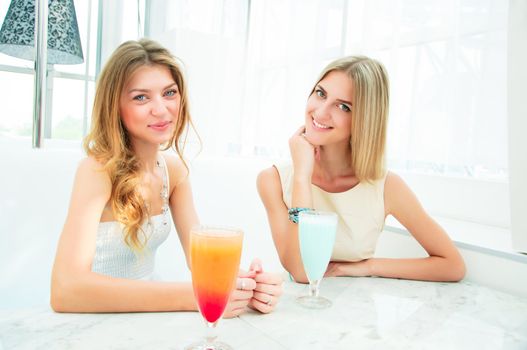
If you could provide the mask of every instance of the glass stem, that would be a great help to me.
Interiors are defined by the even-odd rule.
[[[309,290],[309,296],[314,297],[318,297],[319,295],[319,288],[320,280],[316,280],[314,281],[310,281]]]
[[[217,337],[216,328],[217,321],[212,323],[210,322],[206,322],[207,328],[205,336],[206,345],[213,344]]]

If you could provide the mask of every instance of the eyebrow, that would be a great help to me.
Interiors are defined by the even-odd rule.
[[[354,105],[351,102],[346,100],[340,99],[337,98],[337,101],[348,104],[351,106]],[[321,90],[327,95],[327,91],[319,84],[316,84],[318,85],[315,87],[317,87]]]
[[[150,92],[150,90],[149,89],[133,88],[135,89],[130,89],[127,93],[129,94],[135,92]],[[175,83],[172,83],[163,88],[162,90],[165,90],[170,88],[174,86],[178,87],[177,86],[177,83],[173,82]]]

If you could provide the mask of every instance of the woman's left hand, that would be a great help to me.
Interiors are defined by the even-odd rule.
[[[235,288],[231,294],[223,316],[225,318],[232,318],[238,316],[246,311],[246,308],[252,299],[254,295],[254,290],[256,287],[255,277],[256,273],[252,271],[247,272],[243,270],[239,270]]]
[[[365,260],[354,262],[330,262],[323,277],[337,277],[344,276],[363,277],[372,275],[370,266],[371,264],[371,259],[365,259]]]
[[[256,287],[253,291],[253,296],[249,303],[249,307],[263,313],[269,313],[274,310],[283,292],[282,286],[283,280],[280,274],[274,273],[263,272],[260,260],[256,259],[252,262],[250,270],[256,272],[255,280],[256,284]]]
[[[330,262],[328,265],[328,266],[324,275],[324,277],[337,277],[341,276],[339,271],[340,263],[336,262]]]

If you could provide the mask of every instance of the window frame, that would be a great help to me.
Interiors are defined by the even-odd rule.
[[[47,72],[48,76],[46,89],[53,91],[53,82],[55,78],[68,79],[84,82],[83,110],[82,123],[83,126],[81,132],[83,136],[87,134],[88,121],[89,117],[88,112],[90,109],[88,103],[88,97],[89,95],[88,86],[90,82],[95,82],[95,75],[90,75],[91,42],[92,8],[93,1],[97,1],[100,7],[100,0],[88,0],[88,4],[86,5],[88,9],[86,21],[86,28],[87,37],[86,44],[84,48],[85,68],[83,74],[73,73],[57,70],[54,65],[48,63]],[[53,115],[53,94],[49,92],[46,96],[46,111],[43,122],[43,139],[47,142],[53,139],[52,131]],[[10,72],[10,73],[34,75],[35,73],[34,69],[21,66],[6,64],[0,64],[0,71]]]
[[[524,134],[527,129],[527,105],[525,101],[524,85],[527,80],[527,68],[525,64],[527,60],[527,33],[525,29],[527,25],[527,19],[524,15],[527,11],[527,2],[510,0],[509,12],[508,35],[509,44],[508,53],[508,142],[510,201],[511,232],[513,248],[519,252],[527,253],[527,221],[524,216],[527,211],[527,169],[527,139]]]

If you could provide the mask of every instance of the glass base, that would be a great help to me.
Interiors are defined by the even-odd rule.
[[[332,304],[332,302],[324,297],[318,296],[304,295],[306,296],[301,296],[296,299],[297,302],[301,305],[306,308],[315,309],[322,309],[329,308]]]
[[[195,343],[189,345],[184,349],[187,350],[232,350],[233,348],[227,344],[222,342],[215,341],[213,342],[208,342],[203,341]]]

